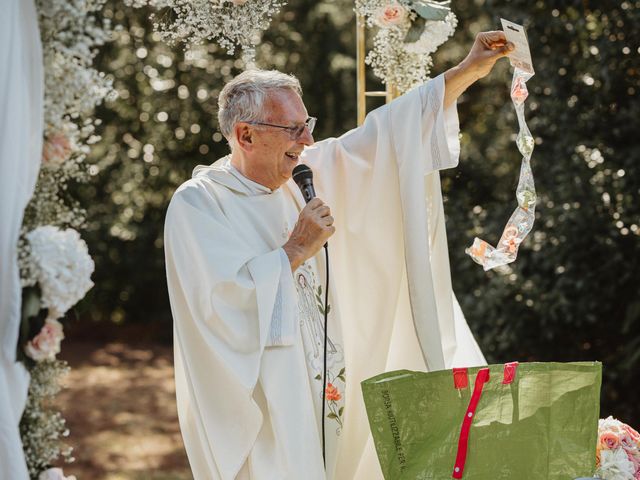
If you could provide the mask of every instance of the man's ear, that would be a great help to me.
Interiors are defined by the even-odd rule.
[[[236,140],[236,145],[241,149],[245,151],[252,151],[254,144],[253,132],[249,125],[245,123],[239,123],[234,126],[234,132]]]

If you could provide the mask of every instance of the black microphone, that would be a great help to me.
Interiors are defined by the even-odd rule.
[[[316,195],[313,184],[313,174],[312,170],[308,166],[304,164],[300,164],[293,169],[293,173],[292,177],[300,189],[306,203],[309,203]]]

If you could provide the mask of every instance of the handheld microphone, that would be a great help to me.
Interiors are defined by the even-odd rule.
[[[308,166],[304,164],[300,164],[293,169],[293,173],[292,177],[300,189],[306,203],[307,203],[316,196],[313,184],[313,174],[312,170]]]

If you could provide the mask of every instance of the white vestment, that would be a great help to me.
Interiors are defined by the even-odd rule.
[[[19,434],[18,425],[25,405],[29,380],[28,373],[22,364],[16,362],[16,352],[20,319],[21,299],[21,289],[17,259],[17,244],[25,208],[34,190],[41,159],[43,128],[43,74],[41,46],[35,6],[33,0],[0,0],[0,105],[0,385],[0,478],[15,480],[29,479]]]
[[[480,365],[485,363],[452,292],[438,170],[457,166],[459,149],[456,106],[443,110],[444,80],[442,75],[369,114],[363,126],[305,149],[301,160],[312,167],[317,194],[331,207],[337,232],[329,239],[330,305],[342,342],[346,375],[343,424],[335,451],[325,475],[312,382],[308,374],[308,349],[299,320],[301,302],[283,249],[292,205],[299,211],[305,204],[293,181],[274,191],[256,192],[223,165],[197,168],[194,177],[179,188],[170,203],[165,226],[166,270],[174,320],[176,378],[180,425],[195,479],[297,479],[374,480],[382,477],[373,446],[359,383],[369,377],[391,369],[438,370],[458,365]],[[314,260],[319,285],[325,286],[323,251]]]

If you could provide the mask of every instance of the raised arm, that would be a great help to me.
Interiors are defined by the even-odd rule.
[[[503,31],[492,31],[490,32],[482,32],[477,35],[473,45],[468,55],[461,63],[445,72],[445,86],[444,107],[445,109],[454,103],[461,94],[472,84],[479,79],[484,77],[491,71],[497,60],[508,55],[515,48],[511,43],[507,42]]]

